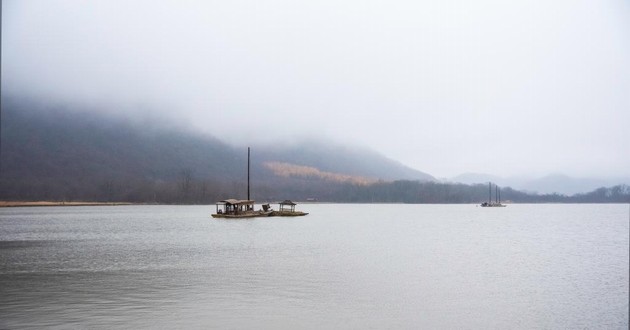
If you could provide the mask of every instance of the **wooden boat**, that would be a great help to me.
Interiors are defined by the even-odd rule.
[[[495,198],[495,202],[492,202],[491,195],[492,189],[492,184],[490,181],[489,186],[489,200],[488,202],[484,202],[479,205],[482,207],[506,207],[506,205],[500,203],[500,189],[495,184],[495,191],[496,189]]]
[[[270,216],[274,211],[268,210],[260,210],[256,211],[254,208],[255,201],[251,200],[244,200],[228,199],[216,203],[217,211],[215,214],[211,214],[213,218],[242,218],[265,217]]]
[[[272,216],[303,216],[308,215],[308,213],[300,211],[296,211],[295,209],[296,203],[293,202],[289,200],[285,200],[285,201],[279,203],[279,210],[277,211],[272,211],[271,217]]]
[[[274,212],[266,209],[256,211],[254,208],[255,201],[250,199],[250,149],[248,146],[247,178],[247,200],[229,199],[223,200],[216,203],[216,213],[211,215],[214,218],[242,218],[265,217],[269,216]]]

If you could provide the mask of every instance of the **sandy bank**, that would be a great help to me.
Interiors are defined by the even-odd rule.
[[[106,202],[64,202],[42,201],[0,201],[0,207],[28,207],[51,206],[104,206],[127,205],[131,205],[134,203],[118,202],[114,203]]]

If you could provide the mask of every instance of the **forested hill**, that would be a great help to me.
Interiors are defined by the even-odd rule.
[[[241,197],[246,179],[246,148],[236,148],[209,136],[161,126],[144,126],[112,116],[66,108],[41,106],[18,99],[4,98],[3,103],[1,141],[0,186],[0,199],[39,200],[43,199],[66,200],[111,200],[212,203],[218,198]],[[370,151],[340,145],[312,142],[277,147],[254,146],[252,161],[252,175],[258,188],[259,196],[273,198],[285,187],[308,187],[315,190],[326,187],[329,183],[370,182],[399,179],[432,180],[431,176],[415,170]],[[309,191],[302,194],[316,194]]]
[[[69,109],[34,105],[28,102],[3,99],[1,129],[0,200],[115,201],[154,203],[186,203],[209,204],[225,198],[246,198],[247,152],[246,147],[234,147],[210,136],[193,133],[159,124],[143,124],[125,121],[119,117]],[[439,183],[426,173],[414,170],[369,150],[334,143],[312,140],[271,146],[254,145],[252,151],[252,198],[261,201],[274,201],[286,199],[302,200],[313,198],[322,201],[348,202],[461,203],[478,203],[487,200],[487,185],[474,185]],[[513,202],[630,202],[630,186],[621,185],[572,196],[527,194],[507,187],[501,191],[504,198]]]

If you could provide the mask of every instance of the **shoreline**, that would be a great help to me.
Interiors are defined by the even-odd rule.
[[[64,202],[42,201],[0,201],[0,208],[5,207],[38,207],[61,206],[108,206],[131,205],[135,205],[135,203],[123,202]]]

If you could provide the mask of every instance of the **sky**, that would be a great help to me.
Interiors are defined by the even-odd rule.
[[[86,109],[116,113],[149,115],[180,122],[231,143],[243,145],[310,138],[320,138],[369,148],[436,177],[450,177],[467,172],[509,176],[561,173],[576,176],[605,177],[630,175],[630,2],[622,0],[466,1],[334,0],[305,1],[275,0],[195,1],[93,0],[4,0],[2,14],[2,95],[20,95],[57,102],[89,105]]]

